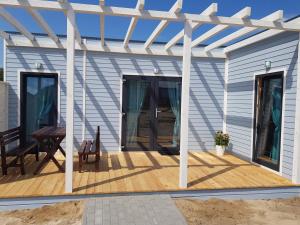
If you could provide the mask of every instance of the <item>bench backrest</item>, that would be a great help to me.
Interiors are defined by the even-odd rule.
[[[0,132],[0,146],[4,146],[11,143],[16,141],[19,140],[21,141],[21,131],[20,127],[15,127],[17,128],[10,129],[3,132]]]
[[[95,149],[96,151],[100,151],[100,126],[97,126],[97,129],[95,141],[96,142],[95,145]]]

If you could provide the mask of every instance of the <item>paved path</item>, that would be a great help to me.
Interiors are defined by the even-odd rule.
[[[175,204],[169,195],[144,195],[142,196],[128,196],[106,197],[88,200],[86,206],[83,218],[83,225],[185,225],[187,224],[182,214],[180,213]]]

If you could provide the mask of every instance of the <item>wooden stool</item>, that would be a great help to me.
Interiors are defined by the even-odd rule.
[[[99,168],[100,156],[100,128],[101,127],[97,126],[97,131],[95,140],[91,141],[92,140],[83,140],[79,152],[78,150],[79,162],[79,172],[83,171],[82,170],[82,166],[84,159],[87,163],[88,161],[88,156],[91,155],[95,155],[95,168],[98,172]]]

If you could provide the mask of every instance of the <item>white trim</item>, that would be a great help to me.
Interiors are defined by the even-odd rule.
[[[300,32],[299,35],[298,44],[297,73],[297,84],[296,101],[295,116],[294,135],[294,139],[293,158],[293,168],[292,179],[293,183],[299,184],[300,182]]]
[[[228,83],[229,67],[229,60],[227,57],[225,60],[225,64],[224,81],[224,95],[223,112],[223,133],[226,133],[227,131],[227,110],[228,94],[227,87]]]
[[[7,78],[7,73],[6,75],[7,67],[6,63],[7,57],[7,46],[6,46],[7,44],[5,39],[3,39],[3,81],[6,82]]]
[[[75,41],[76,31],[74,26],[75,24],[75,15],[74,11],[69,7],[66,14],[67,16],[67,65],[66,94],[66,101],[67,105],[66,110],[66,149],[65,172],[65,193],[72,193],[73,189],[73,161],[74,139],[74,80],[75,64]]]
[[[121,72],[120,77],[120,99],[119,106],[120,104],[119,117],[119,152],[123,151],[122,150],[122,132],[123,116],[122,112],[123,102],[123,75]]]
[[[18,69],[17,72],[17,95],[18,99],[17,112],[17,124],[20,125],[20,113],[21,109],[20,104],[21,88],[21,73],[37,73],[41,75],[54,74],[58,75],[57,76],[57,86],[58,84],[57,91],[57,124],[60,124],[61,112],[61,108],[60,110],[61,104],[60,105],[61,101],[61,73],[60,71],[52,70],[47,70],[41,69],[43,70],[31,69]]]
[[[123,76],[148,76],[163,77],[182,77],[182,75],[180,74],[162,74],[164,73],[160,74],[148,73],[144,73],[128,72],[124,72],[120,74],[122,74],[122,78],[123,80]]]
[[[183,188],[187,188],[188,174],[188,144],[189,122],[189,111],[190,89],[190,77],[191,63],[191,59],[192,27],[192,21],[186,20],[184,27],[184,46],[183,51],[182,74],[182,85],[181,108],[181,113],[180,136],[180,148],[179,183],[179,187]]]
[[[283,150],[284,152],[283,146],[284,142],[284,138],[285,132],[284,134],[285,122],[285,108],[286,88],[286,81],[287,69],[285,68],[274,68],[276,69],[271,69],[267,71],[263,70],[264,71],[255,72],[253,76],[253,81],[252,102],[252,114],[251,135],[251,157],[250,155],[251,162],[261,166],[263,168],[267,168],[268,170],[273,172],[281,176],[283,175],[282,171],[283,165],[282,167],[283,159]],[[267,75],[277,72],[283,72],[283,90],[282,107],[281,132],[280,159],[280,164],[279,171],[276,171],[272,169],[262,165],[258,164],[253,161],[254,145],[253,147],[254,131],[254,114],[255,90],[255,82],[256,76],[263,75],[269,76]]]
[[[85,49],[83,52],[83,69],[82,67],[83,73],[83,83],[82,104],[82,142],[85,138],[86,130],[86,83],[87,65],[87,52]],[[86,43],[86,39],[83,39],[83,42]]]
[[[76,44],[76,50],[86,50],[94,52],[101,52],[122,53],[127,54],[148,55],[171,56],[177,56],[182,57],[182,48],[179,48],[166,51],[163,46],[159,47],[156,46],[149,49],[144,49],[143,46],[135,47],[130,47],[124,48],[122,43],[115,45],[106,43],[105,47],[102,47],[100,41],[94,41],[89,43],[80,45]],[[52,40],[41,40],[37,39],[34,43],[32,43],[26,39],[22,39],[21,36],[11,36],[11,43],[7,45],[9,46],[36,47],[41,48],[66,49],[66,43],[62,43],[62,48],[58,47]],[[192,57],[213,58],[224,58],[227,56],[221,51],[204,52],[204,50],[199,48],[195,48],[192,52]]]

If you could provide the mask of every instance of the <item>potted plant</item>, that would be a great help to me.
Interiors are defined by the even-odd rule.
[[[225,148],[228,147],[229,143],[229,135],[224,133],[221,131],[217,131],[215,137],[216,150],[216,154],[219,156],[223,156],[225,151]]]

